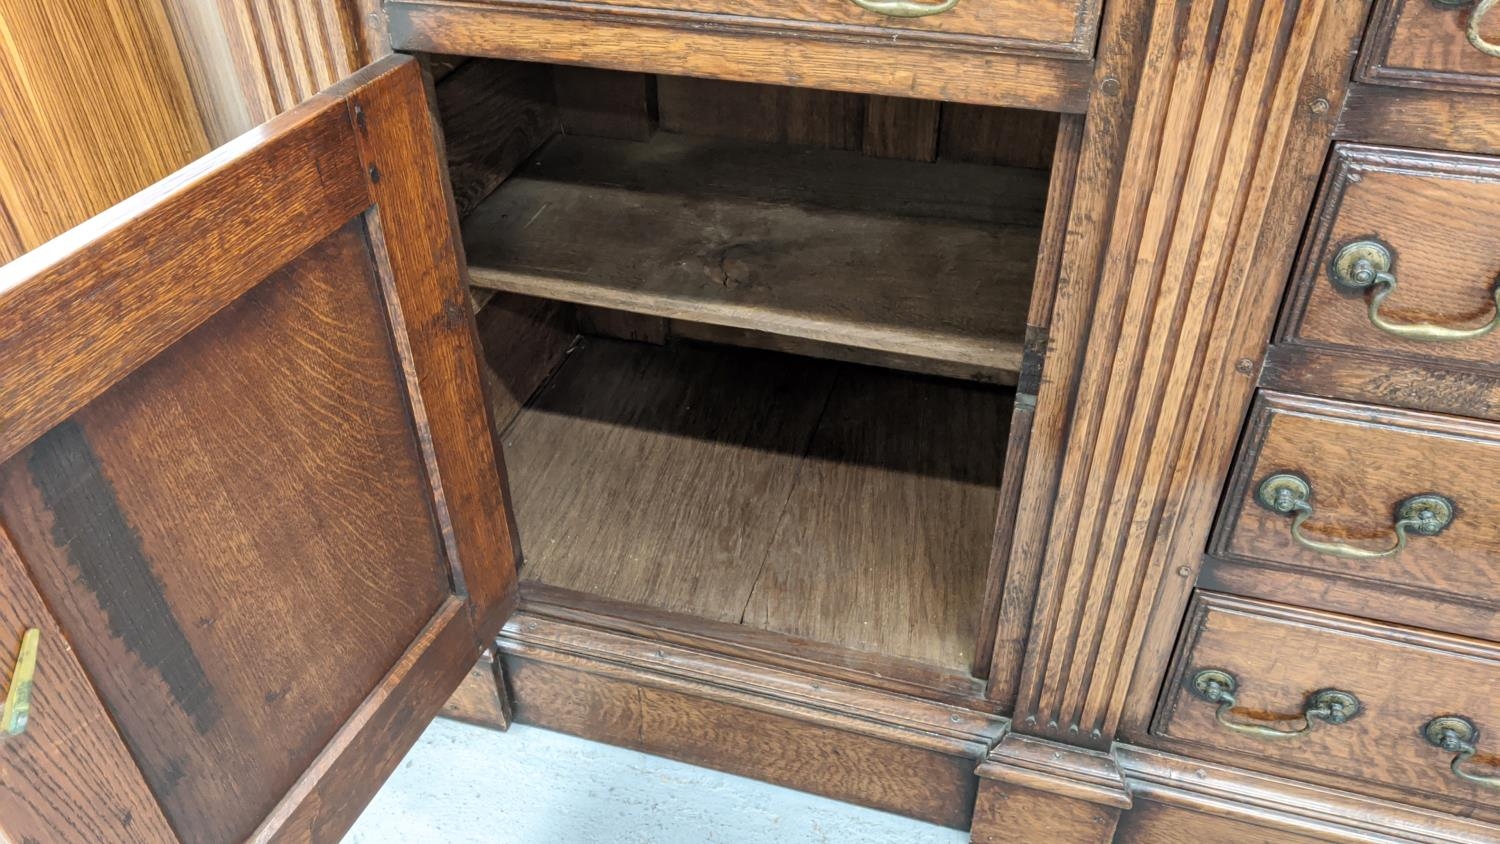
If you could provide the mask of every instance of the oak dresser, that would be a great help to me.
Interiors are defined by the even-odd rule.
[[[221,3],[234,72],[259,84],[268,122],[0,269],[0,681],[0,838],[18,841],[337,841],[428,722],[441,713],[502,728],[514,719],[968,830],[975,842],[1500,842],[1500,60],[1500,0],[324,0],[318,3]],[[494,800],[526,802],[527,783],[490,783]],[[200,55],[185,77],[198,85],[214,66]]]

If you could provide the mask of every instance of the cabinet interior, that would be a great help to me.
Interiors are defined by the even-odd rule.
[[[1030,311],[1051,305],[1032,298],[1059,118],[1044,113],[568,67],[429,56],[521,544],[523,596],[675,629],[897,674],[984,675],[983,630],[992,627],[1005,554],[992,554],[997,531],[1009,531],[1001,482],[1021,469],[1025,449],[1007,449]]]

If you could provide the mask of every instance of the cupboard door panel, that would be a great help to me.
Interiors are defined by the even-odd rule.
[[[505,492],[478,370],[477,345],[425,93],[413,61],[394,58],[375,65],[238,142],[244,146],[131,200],[0,274],[0,358],[13,350],[53,376],[20,371],[16,425],[0,430],[0,520],[87,673],[169,823],[184,841],[224,841],[269,837],[336,841],[492,638],[514,600],[514,548]],[[304,188],[270,205],[243,191],[276,188],[278,171]]]

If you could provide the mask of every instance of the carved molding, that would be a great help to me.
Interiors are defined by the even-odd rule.
[[[1069,241],[1105,224],[1110,232],[1101,261],[1087,247],[1065,257],[1052,333],[1063,353],[1050,360],[1038,404],[1038,431],[1061,451],[1058,475],[1029,466],[1022,508],[1050,514],[1044,550],[1018,540],[1011,568],[1038,572],[1031,626],[1015,697],[1016,730],[1088,746],[1107,747],[1120,723],[1140,655],[1170,648],[1171,629],[1146,634],[1154,610],[1163,618],[1180,618],[1271,324],[1345,87],[1367,4],[1334,0],[1158,0],[1152,6],[1138,86],[1131,90],[1134,55],[1101,56],[1096,82],[1101,119],[1112,120],[1111,99],[1129,105],[1129,135],[1113,192],[1074,207]],[[1090,130],[1083,166],[1111,176],[1111,132]],[[1006,590],[1013,604],[1029,599],[1024,589]]]

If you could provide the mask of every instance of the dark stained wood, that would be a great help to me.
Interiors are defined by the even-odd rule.
[[[865,132],[865,98],[849,93],[684,77],[663,76],[656,81],[661,128],[670,132],[766,143],[784,143],[830,149],[860,150]]]
[[[1427,743],[1420,731],[1434,716],[1460,714],[1480,723],[1493,723],[1497,708],[1490,691],[1500,679],[1500,651],[1493,644],[1246,599],[1201,592],[1191,609],[1177,663],[1167,681],[1153,731],[1187,745],[1205,746],[1225,752],[1249,769],[1280,761],[1349,790],[1398,795],[1405,802],[1494,819],[1497,813],[1489,790],[1460,781],[1449,769],[1451,755]],[[1265,739],[1229,731],[1215,721],[1215,706],[1186,691],[1196,671],[1207,668],[1226,670],[1237,678],[1236,705],[1227,717],[1236,722],[1264,724],[1282,729],[1298,729],[1306,697],[1318,689],[1344,689],[1360,699],[1363,712],[1342,725],[1322,724],[1295,740]],[[1472,764],[1484,769],[1500,758],[1481,738],[1481,750]],[[1372,784],[1387,784],[1396,790],[1372,788]]]
[[[499,3],[460,3],[449,0],[397,0],[384,5],[393,48],[402,50],[452,53],[780,85],[1079,113],[1086,109],[1092,64],[1075,53],[1036,53],[932,49],[905,33],[898,39],[844,39],[836,30],[827,37],[786,38],[784,22],[773,25],[739,19],[734,27],[714,26],[716,16],[642,10],[625,13],[562,2],[547,7],[561,14],[536,14],[532,8]]]
[[[197,330],[0,467],[0,515],[55,610],[175,827],[190,837],[215,840],[245,837],[277,801],[444,601],[448,588],[440,536],[428,510],[422,455],[411,429],[399,363],[393,356],[374,266],[358,219],[241,298]],[[260,349],[324,348],[320,355],[262,355]],[[357,595],[352,605],[331,598]]]
[[[476,664],[472,667],[462,683],[442,707],[441,716],[447,718],[503,731],[508,729],[513,719],[511,700],[504,682],[502,665],[488,649]]]
[[[835,365],[806,360],[790,367],[791,359],[762,353],[707,348],[678,350],[599,339],[586,341],[505,434],[504,444],[517,496],[517,515],[527,550],[523,571],[525,579],[719,621],[739,622],[828,394]]]
[[[147,192],[0,271],[0,341],[18,420],[4,430],[0,518],[175,831],[186,840],[264,839],[337,840],[462,677],[514,602],[514,553],[478,370],[475,338],[431,116],[417,63],[404,57],[380,63]],[[55,775],[94,778],[96,773],[60,770]]]
[[[1050,112],[954,104],[943,105],[938,150],[938,157],[948,161],[1000,165],[1037,169],[1049,169],[1052,165],[1058,135],[1060,115]]]
[[[980,788],[971,830],[972,840],[988,844],[1029,841],[1110,842],[1120,813],[1132,805],[1128,787],[1112,755],[1011,732],[992,748],[976,772],[980,777]]]
[[[519,62],[470,60],[437,85],[435,98],[455,204],[460,218],[468,214],[540,146],[561,128],[558,110],[554,107],[548,69]]]
[[[321,96],[268,124],[262,135],[227,144],[169,178],[0,268],[0,381],[6,385],[7,401],[0,408],[0,460],[8,457],[171,344],[271,272],[338,228],[368,203],[363,173],[342,102]],[[222,206],[205,213],[202,203],[205,196],[221,197]],[[211,237],[216,238],[214,250],[194,248]],[[124,312],[113,307],[115,301],[132,303]],[[275,218],[276,226],[259,224]]]
[[[1214,552],[1227,557],[1436,593],[1451,600],[1494,609],[1495,548],[1500,542],[1500,507],[1490,479],[1500,473],[1500,427],[1457,418],[1263,393],[1252,414],[1241,454],[1226,494],[1226,514],[1215,534]],[[1256,491],[1263,478],[1285,471],[1301,475],[1310,485],[1315,513],[1301,531],[1311,540],[1342,543],[1365,549],[1382,549],[1394,542],[1393,517],[1401,502],[1417,494],[1436,493],[1449,497],[1457,510],[1452,524],[1438,536],[1411,536],[1406,549],[1390,557],[1356,560],[1318,552],[1299,545],[1290,533],[1291,518],[1257,504]]]
[[[485,367],[484,374],[496,430],[504,431],[531,397],[561,365],[577,339],[570,306],[556,301],[495,292],[494,297],[475,316]]]
[[[970,664],[978,631],[980,595],[987,567],[1003,459],[1002,445],[1011,404],[1007,395],[950,382],[862,368],[844,368],[835,383],[764,558],[766,562],[744,609],[744,624],[795,636],[962,670]]]
[[[1500,421],[1500,370],[1484,366],[1435,366],[1421,359],[1414,360],[1358,349],[1320,348],[1294,344],[1277,344],[1269,348],[1259,382],[1264,389],[1475,417]]]
[[[919,161],[932,161],[936,159],[940,105],[934,101],[872,95],[866,98],[861,150],[866,154],[880,157]]]
[[[652,75],[558,65],[550,68],[555,99],[560,112],[563,131],[572,134],[640,141],[649,140],[656,124],[656,79]]]
[[[642,640],[675,643],[693,649],[908,696],[984,712],[992,712],[995,707],[982,696],[982,684],[965,672],[876,653],[853,651],[843,647],[757,629],[742,624],[715,622],[534,582],[521,583],[522,607],[529,614],[596,629],[616,631]]]
[[[677,28],[686,29],[689,21],[703,28],[728,28],[799,32],[805,36],[850,39],[859,37],[933,44],[961,44],[994,47],[1005,45],[1026,52],[1040,52],[1085,57],[1091,54],[1101,0],[981,0],[961,4],[939,14],[916,17],[885,16],[861,9],[853,4],[830,4],[809,0],[755,0],[737,3],[713,0],[603,0],[613,14],[646,22],[674,21]],[[578,15],[570,2],[554,2],[546,7],[551,14]]]
[[[1363,81],[1393,85],[1431,88],[1450,91],[1469,91],[1493,94],[1500,90],[1500,57],[1487,56],[1468,41],[1467,34],[1474,3],[1446,3],[1429,0],[1380,0],[1364,44],[1358,74]],[[1500,19],[1492,12],[1482,23],[1480,35],[1491,43],[1500,43]]]
[[[1500,333],[1460,342],[1434,342],[1398,337],[1373,325],[1368,313],[1369,291],[1350,291],[1334,284],[1330,265],[1341,248],[1352,242],[1374,239],[1384,243],[1393,254],[1397,288],[1382,305],[1383,318],[1402,324],[1426,323],[1455,328],[1479,327],[1499,318],[1493,290],[1500,278],[1500,206],[1500,159],[1342,144],[1336,148],[1319,201],[1316,222],[1299,263],[1286,317],[1278,331],[1278,342],[1322,348],[1333,347],[1388,354],[1409,360],[1478,364],[1491,369],[1500,357]]]
[[[499,641],[514,695],[517,720],[956,827],[967,825],[974,792],[974,765],[1002,724],[996,719],[826,680],[809,682],[808,677],[665,646],[554,623],[522,614]]]
[[[31,627],[40,630],[32,709],[24,734],[7,737],[0,746],[0,839],[19,842],[85,841],[118,844],[177,841],[123,741],[75,655],[70,651],[63,631],[30,580],[9,538],[0,532],[0,682],[8,685],[22,634]]]
[[[1500,100],[1491,95],[1454,93],[1363,84],[1355,84],[1350,91],[1335,135],[1341,139],[1377,144],[1438,149],[1495,155],[1500,153]]]
[[[1030,225],[995,225],[930,216],[926,199],[936,187],[970,175],[979,178],[955,198],[940,197],[935,204],[994,219],[1024,217],[1038,185],[1014,176],[1021,171],[962,166],[960,172],[940,172],[936,165],[878,160],[855,154],[826,153],[815,159],[786,147],[759,147],[744,158],[769,164],[769,170],[745,168],[740,146],[660,134],[651,144],[563,138],[552,144],[466,220],[464,228],[472,281],[483,286],[585,304],[801,337],[1004,372],[1019,371],[1025,314],[1039,235]],[[875,192],[884,196],[874,209],[835,211],[786,202],[813,194],[826,207]],[[1020,181],[1018,207],[1008,210],[1007,187]],[[818,193],[818,189],[858,183],[854,193]],[[697,186],[685,197],[677,188],[685,183]]]

